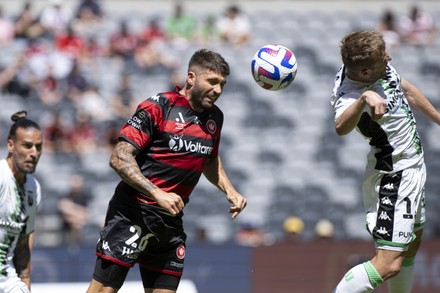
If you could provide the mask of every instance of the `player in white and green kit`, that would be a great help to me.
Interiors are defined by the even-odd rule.
[[[363,198],[366,215],[367,228],[375,240],[376,248],[376,255],[369,261],[354,267],[345,275],[333,291],[337,293],[371,292],[376,287],[388,279],[389,293],[405,293],[411,291],[414,259],[420,244],[425,219],[424,200],[424,189],[426,174],[423,152],[412,109],[416,110],[440,126],[440,115],[418,88],[401,77],[390,63],[391,59],[387,54],[383,37],[378,31],[361,31],[348,34],[341,40],[341,53],[343,65],[336,76],[331,103],[334,109],[336,132],[340,135],[348,134],[355,128],[371,145],[363,185]]]
[[[11,117],[14,122],[10,130],[7,144],[8,154],[6,159],[0,160],[0,293],[23,293],[30,292],[30,248],[37,210],[41,196],[40,186],[37,180],[30,174],[34,172],[42,152],[43,137],[39,125],[26,118],[27,112],[21,111]]]

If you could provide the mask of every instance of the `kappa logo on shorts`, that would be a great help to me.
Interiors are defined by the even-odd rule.
[[[184,259],[185,255],[185,249],[184,245],[180,245],[177,249],[176,252],[176,256],[180,259]]]
[[[389,197],[385,197],[381,199],[381,203],[384,205],[391,205],[389,206],[393,205],[393,204]]]
[[[103,250],[107,250],[111,252],[111,250],[108,242],[104,240],[102,244],[102,248]]]
[[[381,235],[385,235],[390,236],[390,235],[385,227],[380,227],[376,232]]]
[[[378,219],[383,220],[387,220],[391,221],[391,219],[388,214],[384,211],[382,211],[378,218]]]
[[[394,189],[394,184],[392,183],[388,183],[382,187],[382,189],[389,190],[389,191],[393,191]]]

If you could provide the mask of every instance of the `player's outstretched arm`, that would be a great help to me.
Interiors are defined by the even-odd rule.
[[[440,114],[434,107],[421,91],[413,84],[406,80],[402,80],[401,85],[405,95],[412,109],[413,109],[422,114],[432,121],[439,125],[440,125]]]
[[[143,175],[135,159],[138,151],[133,145],[125,141],[120,141],[115,147],[110,159],[110,165],[125,182],[135,188],[140,192],[154,198],[158,205],[167,210],[171,215],[177,215],[184,207],[184,203],[181,197],[175,193],[169,193],[160,189]]]
[[[386,102],[376,93],[371,90],[366,91],[352,104],[340,115],[336,122],[335,128],[338,135],[345,135],[351,132],[356,126],[364,110],[365,106],[370,107],[372,119],[375,121],[381,118],[385,114],[386,110]]]
[[[222,165],[221,160],[219,155],[215,158],[209,159],[205,165],[203,172],[204,176],[214,185],[226,194],[226,199],[232,204],[228,212],[232,214],[232,219],[236,218],[241,211],[245,208],[247,204],[247,200],[234,188],[227,175]]]

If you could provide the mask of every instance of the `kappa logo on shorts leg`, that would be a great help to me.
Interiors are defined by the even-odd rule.
[[[185,246],[183,245],[179,245],[179,246],[176,250],[176,256],[180,259],[184,259],[185,255]]]
[[[393,204],[393,203],[388,196],[385,196],[385,197],[381,199],[381,204],[386,205],[392,206]]]
[[[386,211],[381,211],[380,215],[379,215],[378,219],[383,220],[385,220],[392,221],[392,220],[389,216]]]
[[[390,236],[390,235],[385,227],[381,226],[378,230],[377,228],[377,234],[381,235],[385,235]]]
[[[108,242],[104,240],[102,243],[102,248],[103,250],[107,250],[111,252],[111,250]]]

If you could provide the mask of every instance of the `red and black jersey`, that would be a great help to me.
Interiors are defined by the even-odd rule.
[[[221,130],[223,123],[223,112],[215,105],[210,109],[200,113],[195,112],[191,107],[185,96],[180,95],[177,91],[161,93],[151,97],[139,104],[135,114],[129,119],[120,132],[120,139],[126,140],[139,150],[136,160],[144,176],[161,189],[168,192],[174,192],[182,197],[186,204],[190,195],[200,178],[207,159],[217,157]],[[144,203],[155,204],[154,200],[146,195],[142,194],[122,180],[116,189],[116,196],[125,201],[129,202],[136,198]]]

